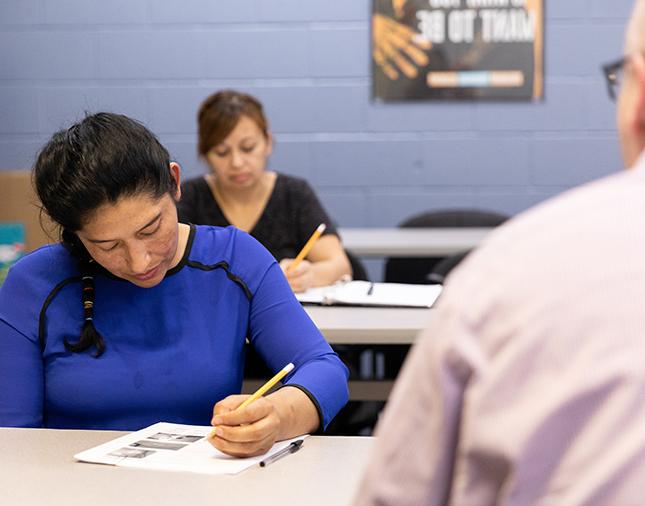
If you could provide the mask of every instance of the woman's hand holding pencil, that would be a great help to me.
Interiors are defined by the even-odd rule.
[[[305,259],[313,247],[326,229],[326,225],[322,222],[316,229],[297,255],[295,259],[284,259],[279,263],[284,272],[291,287],[294,292],[301,292],[305,291],[313,285],[314,277],[312,270],[312,264]]]
[[[279,402],[281,396],[272,397],[263,397],[263,395],[281,380],[294,368],[293,364],[288,364],[252,395],[232,395],[215,404],[211,424],[215,427],[209,436],[209,440],[214,447],[223,452],[236,457],[246,457],[265,454],[277,440],[286,438],[291,436],[285,433],[285,428],[288,424],[288,410]],[[286,388],[276,393],[283,397],[292,393],[280,393],[286,390],[299,390]]]
[[[297,293],[303,292],[313,286],[314,282],[314,271],[313,273],[312,263],[306,260],[301,261],[295,268],[288,268],[293,264],[294,260],[292,259],[284,259],[279,263],[282,269],[292,290]]]

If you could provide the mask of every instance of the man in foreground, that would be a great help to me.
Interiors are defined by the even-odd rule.
[[[624,58],[604,68],[611,90],[623,80],[618,96],[617,119],[623,157],[628,170],[578,188],[533,209],[498,231],[450,277],[430,326],[415,347],[402,372],[377,430],[379,439],[357,497],[357,504],[435,505],[536,504],[636,504],[642,501],[645,467],[645,0],[637,0],[627,32]]]

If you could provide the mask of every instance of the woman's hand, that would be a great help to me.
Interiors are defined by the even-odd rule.
[[[212,423],[216,435],[208,439],[213,446],[224,453],[237,457],[249,457],[266,453],[276,441],[290,438],[315,431],[319,425],[320,421],[317,409],[311,400],[301,389],[286,385],[265,397],[259,398],[241,410],[235,409],[250,396],[248,395],[231,395],[214,405]]]
[[[305,291],[314,285],[314,273],[311,262],[304,260],[300,262],[297,266],[291,269],[288,267],[293,263],[293,259],[284,259],[279,263],[293,291],[297,293]]]
[[[247,457],[259,455],[266,453],[278,439],[281,429],[281,419],[274,403],[267,397],[260,398],[239,411],[235,410],[249,395],[231,395],[214,405],[212,423],[216,435],[208,440],[217,449],[224,453],[237,457]]]
[[[320,422],[317,410],[312,401],[302,390],[287,385],[265,397],[259,398],[241,410],[235,410],[249,395],[231,395],[214,405],[212,423],[216,435],[208,439],[213,446],[224,453],[237,457],[249,457],[266,453],[276,441],[283,440],[314,431],[318,428]]]

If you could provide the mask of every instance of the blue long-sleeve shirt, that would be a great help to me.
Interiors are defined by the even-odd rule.
[[[93,349],[80,353],[67,352],[63,341],[77,342],[84,320],[80,276],[76,262],[62,245],[46,246],[20,260],[12,268],[0,292],[0,426],[136,430],[161,420],[179,423],[209,425],[214,403],[242,389],[246,337],[274,373],[291,361],[296,367],[283,381],[306,392],[317,407],[324,428],[348,400],[347,371],[297,301],[274,258],[256,240],[234,228],[192,227],[185,255],[158,286],[144,289],[105,273],[95,275],[94,325],[104,338],[107,351],[97,359],[92,356]]]

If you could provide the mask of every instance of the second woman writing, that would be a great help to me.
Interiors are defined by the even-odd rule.
[[[279,261],[293,291],[300,292],[314,286],[328,285],[351,273],[351,267],[335,228],[309,184],[302,179],[266,170],[267,160],[272,151],[272,138],[261,103],[248,94],[229,90],[216,93],[205,100],[201,106],[198,115],[199,134],[198,151],[211,170],[210,174],[184,182],[182,198],[178,206],[180,221],[221,226],[232,225],[249,233],[261,242]],[[306,259],[293,268],[287,268],[321,222],[326,224],[326,232],[314,245]]]

